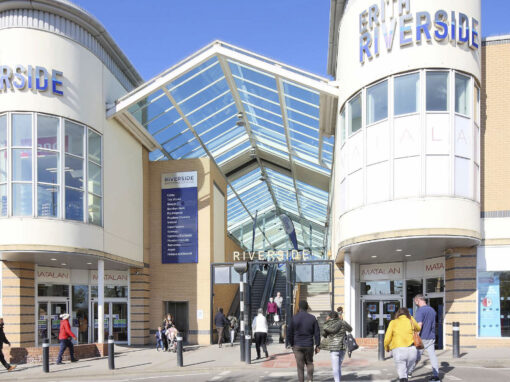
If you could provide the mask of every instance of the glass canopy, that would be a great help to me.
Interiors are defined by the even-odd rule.
[[[224,43],[216,41],[118,100],[113,108],[108,111],[108,116],[119,119],[125,117],[142,127],[158,142],[158,148],[150,153],[150,161],[204,157],[208,156],[215,161],[227,180],[228,188],[227,230],[247,249],[264,250],[293,249],[282,225],[279,216],[284,213],[293,221],[297,236],[299,249],[310,249],[318,255],[326,252],[329,191],[334,148],[334,139],[325,135],[323,131],[334,131],[334,127],[326,126],[321,117],[324,108],[336,106],[337,90],[328,80]],[[256,220],[255,242],[252,244],[253,226]]]

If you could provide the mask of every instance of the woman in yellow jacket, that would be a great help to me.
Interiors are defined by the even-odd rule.
[[[412,369],[416,361],[417,354],[417,350],[414,344],[413,333],[421,330],[414,318],[409,313],[408,308],[400,308],[395,315],[395,317],[390,323],[386,331],[384,342],[384,346],[388,353],[391,349],[392,354],[400,381],[408,381],[408,374]]]

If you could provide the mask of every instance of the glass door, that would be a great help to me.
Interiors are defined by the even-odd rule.
[[[128,324],[127,303],[123,302],[110,302],[111,308],[111,315],[110,322],[112,322],[111,329],[112,327],[111,335],[113,335],[115,342],[128,342]]]
[[[373,337],[377,337],[378,333],[378,328],[380,320],[380,311],[381,313],[380,305],[380,301],[363,301],[362,308],[362,312],[363,330],[362,337],[367,338]]]
[[[50,302],[50,325],[51,329],[50,336],[50,344],[59,344],[60,320],[60,314],[68,313],[68,302]]]
[[[382,319],[385,331],[386,330],[388,326],[390,321],[394,318],[395,314],[398,310],[400,307],[400,301],[398,300],[394,300],[392,301],[383,301],[381,302],[382,306],[382,313],[383,311],[382,318]]]
[[[66,299],[59,301],[37,301],[37,346],[42,346],[45,339],[48,339],[50,344],[53,345],[59,344],[60,320],[60,314],[67,313],[69,312],[69,303]]]
[[[428,305],[433,308],[436,312],[436,334],[435,349],[443,349],[443,336],[444,314],[444,297],[432,297],[428,299]]]
[[[104,307],[104,337],[105,343],[107,340],[110,332],[109,329],[111,325],[110,324],[110,304],[105,302]],[[98,304],[96,300],[93,304],[93,318],[94,326],[92,342],[97,342],[98,336]]]
[[[48,311],[48,302],[39,302],[37,312],[38,310],[37,325],[37,342],[40,347],[44,341],[44,339],[48,339],[49,318]]]

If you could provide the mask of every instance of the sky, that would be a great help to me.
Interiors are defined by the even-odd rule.
[[[131,61],[144,79],[148,80],[215,40],[218,39],[295,67],[327,77],[326,71],[329,33],[329,16],[330,0],[70,0],[89,12],[99,20]],[[510,12],[510,0],[482,0],[482,36],[510,34],[510,24],[507,19]]]

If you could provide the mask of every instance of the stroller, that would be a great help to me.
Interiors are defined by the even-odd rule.
[[[177,341],[178,331],[174,325],[171,326],[171,327],[167,329],[165,335],[166,333],[168,344],[168,351],[176,353],[177,349]]]

